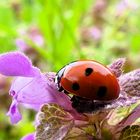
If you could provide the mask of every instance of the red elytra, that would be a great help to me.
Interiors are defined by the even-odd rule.
[[[107,67],[95,61],[91,60],[86,60],[82,61],[79,61],[73,62],[69,64],[64,67],[57,73],[57,77],[59,77],[58,86],[62,88],[69,93],[70,93],[77,96],[93,100],[106,101],[108,101],[113,100],[118,98],[120,91],[120,87],[116,77]]]

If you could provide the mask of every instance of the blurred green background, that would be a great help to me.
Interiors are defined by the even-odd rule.
[[[23,52],[28,55],[34,64],[40,68],[43,72],[50,71],[57,71],[64,65],[72,61],[80,59],[93,59],[105,64],[108,64],[117,58],[123,57],[127,58],[125,69],[126,72],[140,67],[140,17],[140,0],[83,0],[14,0],[0,0],[0,53],[1,53],[13,50],[18,50]],[[0,75],[0,140],[18,140],[26,134],[34,131],[34,112],[28,110],[22,109],[23,115],[23,120],[18,125],[12,126],[9,121],[9,118],[5,115],[11,102],[11,99],[8,95],[8,91],[11,80]]]

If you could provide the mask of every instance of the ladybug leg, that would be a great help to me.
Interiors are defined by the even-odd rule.
[[[68,93],[65,89],[64,92],[65,94],[69,94],[69,91]]]
[[[94,101],[95,100],[91,100],[77,96],[74,95],[71,99],[72,105],[72,107],[76,109],[78,111],[76,112],[83,113],[89,113],[94,112],[105,107],[107,104]]]
[[[79,113],[83,113],[90,112],[92,111],[90,106],[90,109],[89,106],[89,100],[91,103],[91,100],[77,96],[74,95],[71,99],[72,103],[72,107],[76,109]]]
[[[64,89],[61,85],[58,89],[59,92],[65,92],[63,93],[68,94],[70,93],[65,90]]]
[[[60,86],[58,90],[60,92],[62,92],[64,90],[62,86]]]

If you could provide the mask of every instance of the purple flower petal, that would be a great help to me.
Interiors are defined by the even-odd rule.
[[[136,69],[136,70],[130,72],[123,75],[119,77],[119,83],[121,87],[121,90],[127,94],[134,97],[134,96],[136,97],[140,97],[140,69]]]
[[[70,99],[66,94],[59,92],[58,91],[56,88],[53,78],[54,78],[54,75],[50,74],[46,74],[48,75],[43,75],[39,77],[29,78],[31,77],[18,77],[13,83],[10,90],[10,93],[17,102],[29,108],[31,108],[37,111],[39,110],[41,106],[45,103],[55,103],[61,106],[66,110],[72,114],[73,116],[74,117],[78,119],[82,117],[81,116],[76,110],[72,108]]]
[[[29,134],[23,137],[21,140],[35,140],[34,135],[34,133],[30,133],[32,134]]]
[[[18,122],[22,119],[22,117],[18,109],[18,102],[15,100],[14,99],[7,114],[9,117],[10,115],[11,123],[14,124]]]
[[[114,73],[116,77],[119,77],[122,73],[122,68],[125,62],[125,58],[120,58],[118,59],[108,66],[113,73]]]
[[[7,53],[0,55],[0,73],[7,76],[25,76],[30,77],[40,75],[40,70],[37,68],[32,66],[32,64],[27,57],[23,54],[19,52],[10,52],[8,53]]]
[[[31,78],[27,77],[20,77],[15,80],[11,87],[10,92],[10,93],[18,102],[30,105],[32,105],[38,108],[38,106],[39,106],[45,103],[57,103],[67,109],[70,109],[71,107],[71,103],[69,97],[63,93],[58,92],[52,84],[51,86],[51,82],[53,81],[49,81],[46,76],[42,75],[43,76]]]

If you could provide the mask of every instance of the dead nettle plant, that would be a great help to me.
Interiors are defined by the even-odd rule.
[[[108,67],[114,74],[117,78],[120,86],[120,93],[118,98],[105,105],[101,107],[96,106],[99,108],[88,113],[78,113],[78,111],[71,106],[70,97],[63,93],[60,94],[54,81],[56,73],[52,72],[42,73],[38,68],[33,66],[31,62],[23,53],[17,52],[8,52],[10,53],[0,54],[0,73],[6,76],[13,76],[14,78],[10,88],[9,93],[13,100],[7,114],[10,118],[13,125],[17,123],[23,118],[20,112],[20,106],[33,109],[37,112],[35,127],[36,129],[34,133],[28,135],[22,138],[22,140],[76,140],[80,139],[85,140],[118,140],[118,139],[122,140],[134,138],[140,139],[140,128],[138,119],[140,116],[140,108],[139,104],[140,94],[140,69],[135,70],[124,74],[122,68],[126,60],[123,58],[118,59],[108,66]]]

